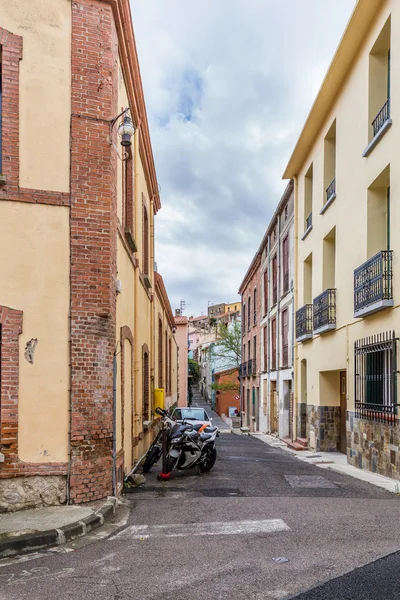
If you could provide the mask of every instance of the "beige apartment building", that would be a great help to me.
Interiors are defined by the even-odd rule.
[[[400,3],[396,0],[358,0],[351,18],[283,176],[295,180],[295,299],[296,317],[295,380],[296,435],[302,437],[307,436],[309,447],[316,450],[339,450],[347,454],[348,461],[355,466],[400,479],[398,401],[398,337],[400,333],[400,153]]]
[[[43,505],[86,502],[121,492],[124,477],[151,442],[157,425],[154,413],[155,389],[165,389],[167,404],[177,400],[177,349],[173,334],[174,320],[162,279],[154,270],[154,218],[161,206],[132,23],[129,0],[0,0],[1,135],[0,147],[0,511]]]

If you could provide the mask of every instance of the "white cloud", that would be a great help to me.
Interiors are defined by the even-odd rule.
[[[156,218],[156,258],[174,309],[183,298],[189,306],[186,314],[206,312],[208,302],[236,301],[237,290],[253,257],[285,185],[281,180],[281,175],[353,8],[355,0],[279,0],[180,0],[132,0],[132,12],[163,209]]]

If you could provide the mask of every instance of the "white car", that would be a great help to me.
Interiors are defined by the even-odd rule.
[[[195,407],[182,407],[180,408],[174,408],[171,414],[171,418],[179,421],[184,420],[189,423],[196,424],[205,424],[212,427],[212,420],[204,409]]]

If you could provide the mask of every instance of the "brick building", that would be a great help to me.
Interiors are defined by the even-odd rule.
[[[239,289],[242,300],[241,318],[242,328],[242,361],[239,372],[241,379],[241,403],[242,423],[254,431],[258,431],[260,418],[259,409],[260,377],[260,350],[261,346],[260,337],[260,321],[261,299],[260,272],[261,259],[259,251],[257,251],[243,280]]]
[[[1,338],[0,383],[0,511],[44,504],[85,502],[120,492],[125,474],[151,441],[154,424],[152,409],[155,381],[166,382],[157,372],[168,354],[171,365],[176,364],[176,347],[172,334],[173,320],[162,292],[160,301],[167,316],[161,320],[162,343],[157,339],[158,323],[155,306],[154,241],[154,215],[161,208],[134,37],[129,0],[53,0],[51,6],[38,0],[22,0],[16,3],[0,0],[1,111],[2,131],[0,142],[0,334]],[[177,396],[177,369],[169,376],[169,396]]]

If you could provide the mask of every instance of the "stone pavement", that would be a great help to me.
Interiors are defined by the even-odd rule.
[[[324,452],[296,451],[288,447],[280,438],[268,434],[252,433],[250,435],[273,447],[282,449],[306,463],[315,465],[321,468],[344,474],[372,484],[393,493],[400,494],[400,482],[365,470],[360,469],[348,464],[346,455],[339,452]],[[234,433],[239,433],[235,430]]]
[[[110,534],[87,543],[92,534],[63,546],[34,555],[0,560],[0,600],[155,600],[283,600],[305,592],[312,593],[311,599],[358,600],[360,595],[337,593],[341,578],[353,570],[371,564],[373,570],[379,569],[378,558],[400,550],[400,500],[395,494],[348,476],[328,470],[323,471],[279,448],[273,447],[250,436],[223,433],[217,439],[217,461],[211,472],[198,474],[197,470],[174,472],[168,482],[156,480],[162,466],[158,463],[149,473],[143,486],[128,489],[124,499],[128,513],[127,520]],[[365,570],[356,572],[354,578],[364,600],[398,598],[400,574],[394,563],[382,589]],[[312,589],[328,580],[334,585],[335,595],[320,595]],[[103,533],[104,527],[93,535]]]

